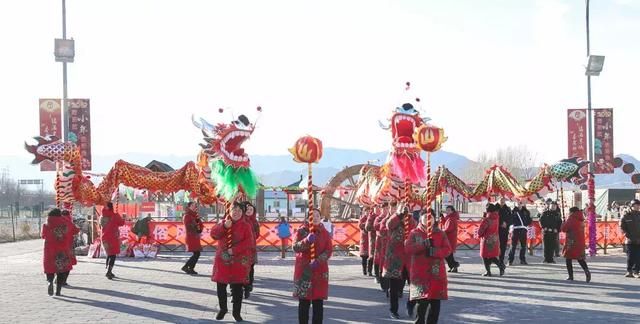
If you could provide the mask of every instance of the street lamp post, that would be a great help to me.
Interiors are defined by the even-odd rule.
[[[63,62],[63,110],[64,132],[63,137],[65,142],[68,141],[69,125],[69,116],[67,96],[67,61]],[[66,41],[66,0],[62,0],[62,36]]]
[[[63,137],[66,142],[68,140],[69,126],[68,102],[67,89],[67,63],[74,62],[75,52],[75,45],[73,39],[67,39],[66,30],[66,0],[62,0],[62,39],[55,39],[55,45],[54,49],[55,61],[63,63],[63,116],[64,132]]]
[[[585,73],[587,77],[587,95],[588,99],[587,110],[587,124],[588,152],[588,178],[587,182],[588,196],[588,208],[587,208],[589,232],[589,252],[590,256],[596,256],[596,222],[595,199],[594,156],[593,133],[593,114],[591,96],[591,76],[598,76],[602,70],[604,62],[604,56],[596,55],[591,55],[590,50],[590,40],[589,9],[590,0],[586,0],[586,27],[587,49],[587,56],[588,60]]]

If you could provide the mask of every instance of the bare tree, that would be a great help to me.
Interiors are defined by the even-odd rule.
[[[462,177],[466,181],[470,183],[478,183],[484,176],[484,172],[493,165],[497,164],[503,166],[508,169],[517,180],[522,182],[531,178],[538,172],[538,166],[539,160],[538,153],[530,151],[526,146],[522,145],[513,147],[499,148],[492,156],[485,152],[480,153],[476,161],[469,163]]]

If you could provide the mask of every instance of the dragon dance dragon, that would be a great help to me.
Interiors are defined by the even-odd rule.
[[[214,126],[201,118],[197,121],[192,117],[192,123],[203,132],[205,144],[199,144],[202,148],[197,157],[197,162],[189,161],[180,169],[168,172],[155,172],[148,169],[119,159],[98,186],[82,173],[80,150],[74,142],[62,142],[54,136],[44,137],[35,137],[37,144],[32,146],[25,143],[25,149],[35,157],[31,164],[38,164],[43,161],[48,160],[60,165],[55,184],[57,201],[65,205],[76,203],[88,206],[95,205],[103,205],[112,200],[113,195],[121,184],[138,189],[144,189],[155,192],[170,193],[183,190],[190,192],[191,197],[206,205],[215,203],[219,200],[231,201],[236,195],[241,194],[249,198],[255,197],[259,183],[257,177],[250,168],[250,160],[242,147],[243,143],[250,138],[255,128],[246,116],[241,115],[229,124],[220,123]]]
[[[384,130],[391,130],[392,140],[392,149],[386,162],[382,166],[366,165],[360,171],[355,197],[358,202],[365,206],[372,206],[395,200],[406,199],[414,203],[425,203],[428,197],[432,198],[447,191],[454,191],[469,200],[478,201],[496,196],[502,196],[514,199],[533,201],[553,189],[553,180],[563,182],[569,181],[581,182],[579,170],[589,163],[576,158],[566,159],[552,165],[544,165],[532,179],[523,184],[519,183],[504,166],[495,165],[485,171],[484,179],[474,186],[470,186],[443,166],[439,167],[434,174],[428,177],[425,171],[425,163],[420,156],[421,150],[436,152],[446,140],[443,129],[427,124],[430,119],[420,116],[420,111],[413,105],[421,102],[417,97],[414,103],[406,102],[396,108],[390,120],[390,125],[380,124]],[[411,85],[407,82],[407,91]]]
[[[580,170],[589,162],[574,158],[562,160],[552,165],[543,165],[532,179],[522,184],[503,166],[495,165],[486,170],[483,179],[474,186],[468,185],[444,166],[437,168],[426,187],[412,190],[410,201],[417,204],[423,203],[427,195],[433,197],[446,192],[455,192],[466,199],[472,201],[479,201],[490,199],[494,196],[501,196],[513,199],[524,200],[532,202],[548,192],[553,191],[554,181],[569,182],[567,181],[580,182]],[[388,200],[390,196],[395,197],[394,193],[397,189],[398,185],[388,187],[385,191],[385,185],[389,180],[385,178],[385,166],[368,165],[362,167],[356,188],[356,201],[365,206],[372,206]]]

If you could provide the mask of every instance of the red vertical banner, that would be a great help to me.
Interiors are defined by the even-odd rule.
[[[594,171],[595,174],[609,174],[614,173],[614,166],[613,161],[614,157],[613,148],[613,109],[609,108],[604,109],[594,109],[595,116],[594,157],[595,162]]]
[[[586,109],[568,109],[568,158],[577,157],[587,160],[587,118]]]
[[[79,147],[82,159],[82,170],[92,170],[91,149],[91,139],[90,116],[90,103],[89,99],[68,99],[69,112],[70,116],[69,125],[69,141],[75,142],[78,147]]]
[[[61,115],[61,99],[39,99],[39,118],[40,136],[46,137],[47,136],[55,136],[60,139],[62,138]],[[40,163],[40,171],[55,171],[56,167],[54,163],[49,161],[44,161]]]

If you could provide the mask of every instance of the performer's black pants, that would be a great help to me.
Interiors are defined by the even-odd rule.
[[[439,316],[440,311],[441,301],[434,299],[421,299],[417,301],[418,305],[417,312],[417,317],[414,323],[419,324],[437,324]]]
[[[321,324],[323,321],[323,300],[321,299],[311,301],[309,300],[299,299],[298,311],[299,323],[302,324],[308,324],[309,318],[309,312],[312,305],[313,307],[312,324]]]
[[[489,273],[491,272],[490,267],[492,263],[496,264],[500,269],[503,265],[499,262],[498,258],[494,257],[495,258],[483,258],[484,265],[487,272]]]
[[[572,259],[566,259],[566,265],[568,274],[570,278],[573,278],[573,266]],[[588,268],[586,261],[584,259],[580,259],[578,260],[577,260],[583,270],[584,270],[585,274],[589,271]]]
[[[454,253],[452,253],[445,258],[445,259],[449,268],[451,269],[459,266],[459,265],[458,261],[457,263],[454,257]]]
[[[505,255],[508,243],[509,230],[505,228],[500,227],[499,230],[500,250],[500,255],[499,260],[501,264],[504,264]]]
[[[185,265],[186,267],[193,270],[198,261],[201,253],[200,251],[194,251],[193,253],[192,251],[192,256],[190,257]]]
[[[363,274],[366,275],[367,273],[367,266],[369,257],[367,256],[361,256],[361,261]]]
[[[241,308],[243,296],[243,285],[239,283],[230,283],[232,295],[233,311],[233,315],[239,315]],[[228,312],[227,301],[227,290],[226,292],[227,284],[225,283],[217,283],[217,294],[219,302],[220,307],[220,311],[224,312]]]
[[[107,273],[112,273],[113,268],[115,264],[116,256],[117,255],[109,255],[111,256],[107,256],[106,262],[106,266],[108,270]]]

